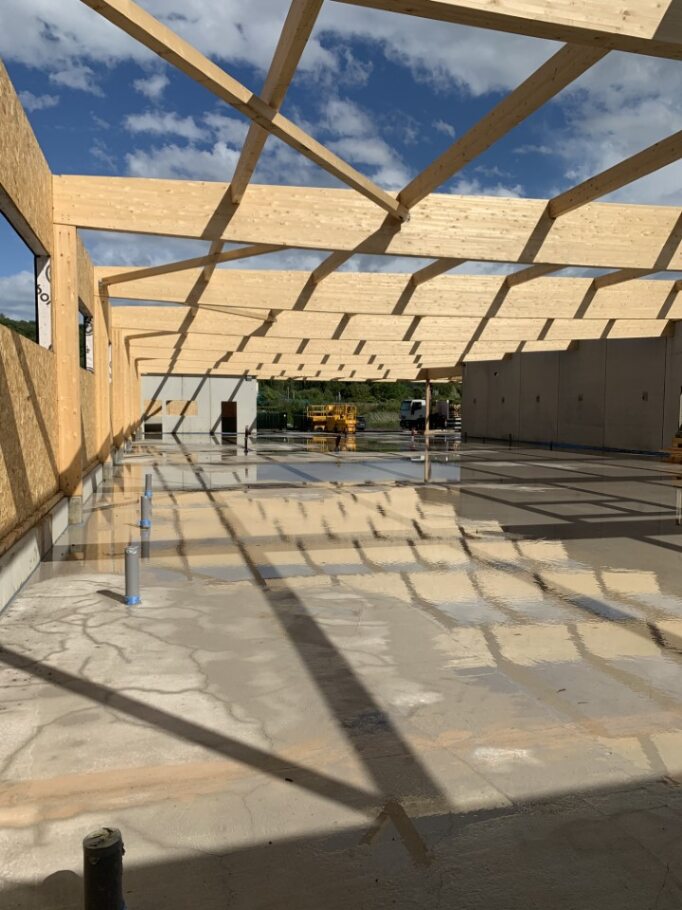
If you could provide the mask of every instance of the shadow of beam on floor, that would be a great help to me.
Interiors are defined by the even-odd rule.
[[[218,502],[203,477],[199,475],[198,480],[216,517],[228,536],[238,549],[242,558],[267,600],[283,632],[296,650],[311,679],[383,797],[383,803],[416,796],[430,799],[432,803],[445,809],[449,808],[447,796],[432,778],[423,764],[343,654],[335,645],[295,591],[286,586],[275,593],[269,588],[262,567],[255,562],[248,548],[244,544],[244,534],[228,518],[222,502]],[[191,453],[178,438],[178,448],[189,460]]]
[[[600,788],[553,796],[511,807],[473,812],[426,814],[411,818],[421,840],[429,846],[432,862],[428,868],[411,860],[390,821],[384,829],[353,827],[272,841],[263,840],[228,851],[220,844],[187,857],[140,863],[135,833],[123,831],[127,852],[124,870],[124,892],[130,910],[250,910],[254,907],[341,910],[363,907],[397,910],[461,908],[468,910],[501,910],[540,906],[557,910],[677,910],[682,905],[681,860],[675,836],[682,823],[682,789],[668,780],[646,780],[615,788]],[[0,910],[67,910],[81,905],[82,881],[73,871],[61,870],[37,884],[16,885],[0,893]],[[74,844],[74,866],[79,863],[78,844]],[[201,838],[200,817],[195,832]]]
[[[48,684],[55,686],[164,731],[176,738],[205,748],[224,757],[251,767],[255,770],[283,781],[288,777],[298,787],[354,809],[374,814],[381,808],[382,797],[329,777],[285,758],[274,755],[213,730],[123,694],[112,688],[78,676],[0,645],[0,664],[16,669]]]

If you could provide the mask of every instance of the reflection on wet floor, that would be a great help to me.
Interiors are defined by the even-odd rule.
[[[235,907],[490,907],[630,908],[679,906],[680,860],[658,828],[679,831],[682,807],[675,782],[682,773],[682,624],[680,486],[673,466],[642,459],[468,445],[454,439],[415,443],[397,435],[358,439],[355,451],[335,452],[312,437],[260,437],[250,452],[200,439],[140,443],[90,509],[83,527],[70,529],[2,618],[3,780],[0,790],[0,836],[13,908],[66,906],[38,898],[30,882],[78,862],[67,850],[94,821],[119,824],[141,871],[134,873],[136,909],[159,907],[159,877],[174,883],[162,895],[165,908],[223,907],[225,886]],[[131,540],[142,544],[143,606],[132,611],[120,604],[123,547]],[[154,477],[153,526],[143,538],[136,523],[145,472]],[[292,864],[305,872],[305,888],[287,872]],[[343,899],[331,890],[340,879],[345,883]],[[200,881],[204,904],[190,897]]]

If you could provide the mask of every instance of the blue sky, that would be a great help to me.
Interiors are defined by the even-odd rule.
[[[2,0],[0,11],[0,51],[54,172],[229,180],[246,130],[246,121],[204,89],[170,67],[76,0]],[[396,191],[555,51],[558,44],[357,8],[328,0],[282,110],[381,185]],[[613,52],[565,92],[446,184],[442,192],[547,197],[681,128],[682,68],[681,64]],[[143,0],[142,5],[212,56],[251,89],[259,90],[289,5],[288,0]],[[97,263],[148,264],[202,252],[206,243],[90,233],[84,238]],[[29,312],[32,295],[31,258],[5,227],[0,225],[0,311]],[[331,185],[332,178],[271,137],[255,178],[257,182]],[[678,205],[682,202],[682,169],[678,163],[618,192],[617,199]],[[292,252],[254,260],[254,267],[311,268],[323,254]],[[346,267],[412,271],[419,262],[358,256]],[[494,264],[466,264],[464,271],[493,270]]]

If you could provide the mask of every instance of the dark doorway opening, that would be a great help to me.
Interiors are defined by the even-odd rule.
[[[158,422],[146,421],[144,425],[144,431],[145,439],[162,439],[163,431],[162,423]]]
[[[232,401],[221,402],[221,430],[222,434],[227,434],[236,435],[238,426],[237,417],[237,403]]]

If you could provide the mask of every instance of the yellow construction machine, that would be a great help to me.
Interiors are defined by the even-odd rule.
[[[355,404],[336,403],[320,405],[308,405],[306,409],[305,421],[307,429],[316,432],[355,434],[357,427],[357,408]]]

